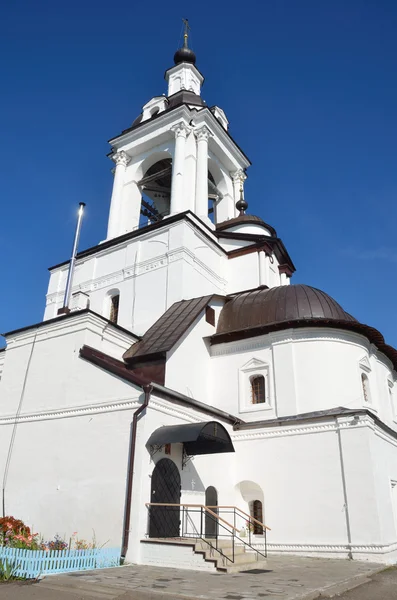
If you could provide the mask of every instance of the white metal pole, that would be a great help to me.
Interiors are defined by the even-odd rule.
[[[72,286],[72,282],[75,264],[78,245],[80,235],[81,227],[85,204],[84,202],[80,202],[79,205],[78,216],[73,246],[67,280],[64,298],[63,309],[68,309],[70,300]]]

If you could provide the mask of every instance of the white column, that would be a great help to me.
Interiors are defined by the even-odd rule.
[[[235,172],[230,174],[233,180],[234,196],[234,209],[233,213],[230,218],[232,218],[238,215],[238,211],[235,207],[236,202],[240,199],[240,188],[243,188],[243,197],[244,199],[244,182],[247,177],[242,169],[240,169]]]
[[[281,272],[280,275],[280,285],[288,285],[289,283],[289,279],[286,274],[287,273]]]
[[[197,142],[197,154],[196,177],[196,189],[195,212],[198,217],[206,221],[208,220],[208,142],[209,138],[212,134],[205,124],[195,130]]]
[[[258,252],[259,268],[259,285],[267,285],[267,280],[266,257],[265,252],[262,250]]]
[[[175,148],[172,166],[171,196],[170,201],[170,215],[184,211],[183,194],[183,186],[185,157],[185,145],[188,128],[184,122],[180,122],[172,128],[175,134]]]
[[[125,170],[130,158],[124,151],[120,151],[111,156],[111,158],[116,164],[113,187],[110,208],[108,224],[107,239],[113,238],[119,235],[121,212],[122,194],[124,183]]]

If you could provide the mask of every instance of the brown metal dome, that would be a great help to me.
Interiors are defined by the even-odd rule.
[[[346,330],[363,335],[381,351],[392,362],[393,366],[397,371],[397,350],[386,344],[383,335],[376,329],[358,321],[343,309],[334,299],[324,292],[315,288],[303,284],[274,287],[270,289],[264,286],[234,295],[226,302],[220,313],[216,334],[211,337],[211,345],[254,337],[275,331],[279,331],[291,328],[312,327],[320,327]]]
[[[218,323],[217,334],[222,334],[255,328],[283,324],[287,326],[291,325],[295,322],[324,321],[332,321],[348,323],[357,323],[356,319],[346,312],[332,297],[320,290],[303,284],[288,285],[271,288],[263,287],[236,295],[227,302],[221,312]]]

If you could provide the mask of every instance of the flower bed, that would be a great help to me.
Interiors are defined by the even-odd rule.
[[[77,531],[71,536],[68,543],[57,534],[52,540],[46,541],[36,533],[32,533],[29,527],[20,520],[7,516],[0,519],[0,580],[8,580],[18,578],[36,578],[43,574],[67,572],[118,566],[120,562],[120,548],[108,548],[98,547],[94,534],[92,542],[77,538]]]

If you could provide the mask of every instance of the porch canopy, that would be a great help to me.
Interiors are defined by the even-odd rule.
[[[186,452],[189,456],[230,452],[234,452],[234,448],[230,437],[224,426],[218,422],[213,421],[207,422],[193,423],[170,426],[164,426],[157,429],[152,433],[147,443],[150,446],[161,446],[171,443],[183,443]]]

